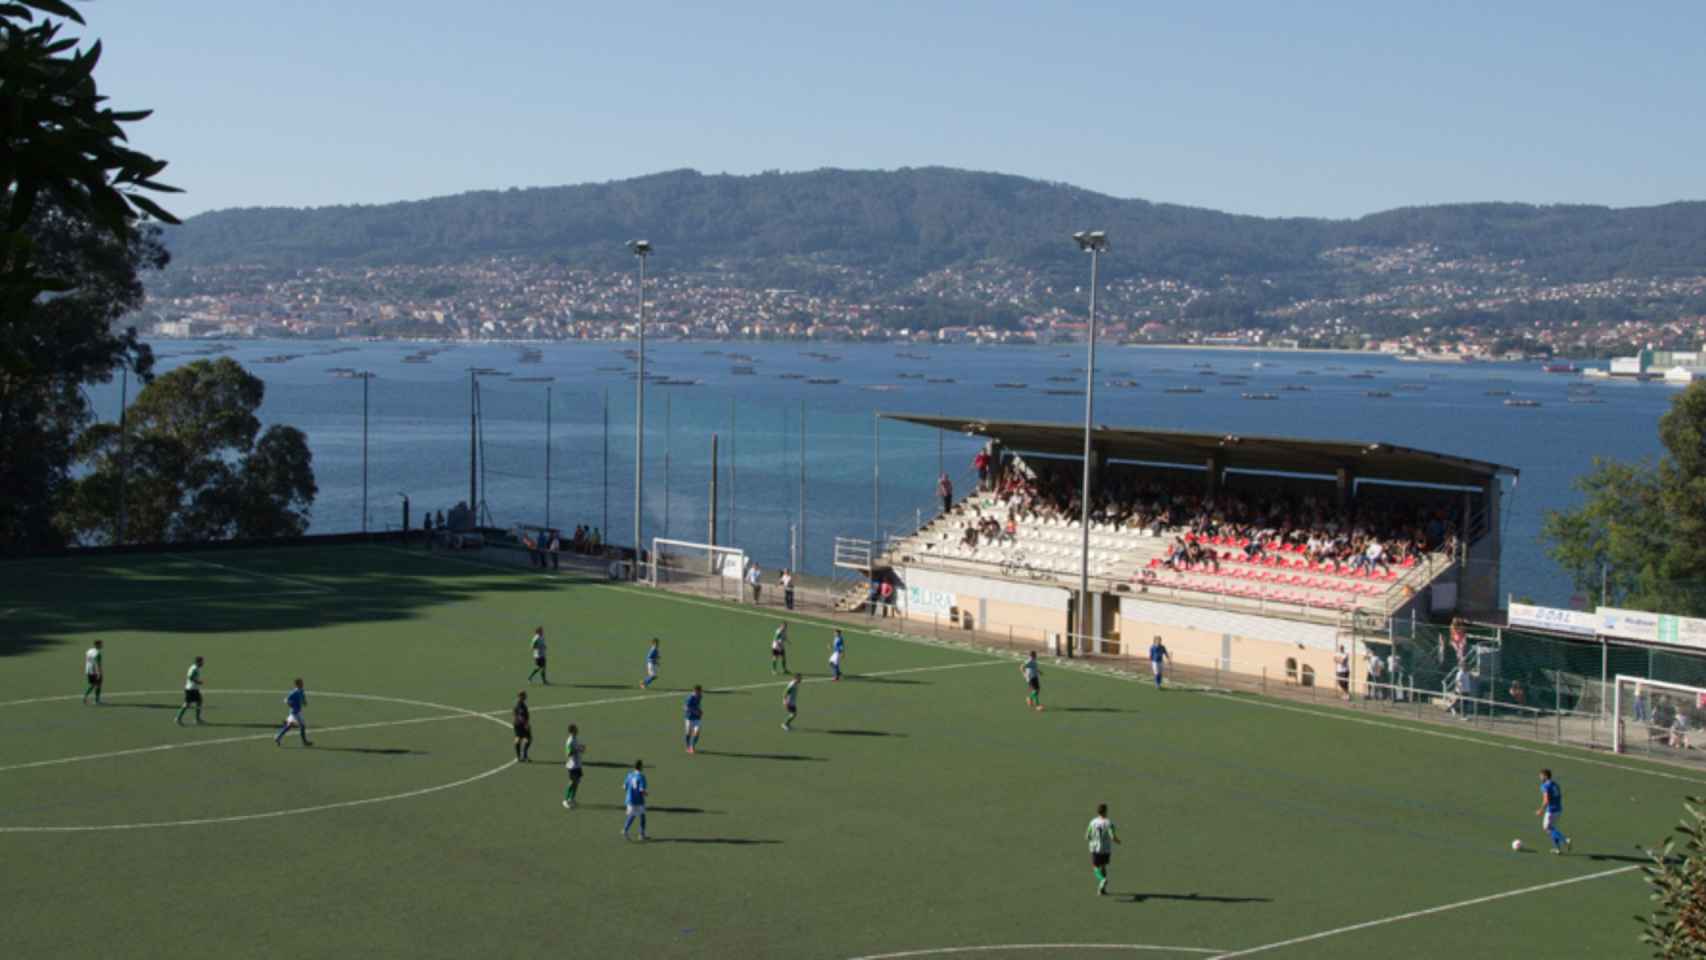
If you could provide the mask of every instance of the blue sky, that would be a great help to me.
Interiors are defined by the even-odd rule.
[[[1397,5],[1340,2],[1070,3],[770,3],[466,2],[371,0],[151,4],[106,0],[81,7],[107,52],[96,76],[117,107],[158,111],[132,131],[136,146],[172,161],[167,180],[189,190],[167,206],[183,214],[231,206],[375,203],[484,189],[604,181],[688,166],[710,173],[941,165],[1005,172],[1078,185],[1110,194],[1271,216],[1353,216],[1403,205],[1482,200],[1640,205],[1706,197],[1706,56],[1706,2],[1413,2]]]

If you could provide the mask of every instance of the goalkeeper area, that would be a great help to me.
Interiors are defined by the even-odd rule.
[[[1706,766],[1706,688],[1620,675],[1616,679],[1612,708],[1615,719],[1613,726],[1614,748],[1617,753],[1654,756]]]
[[[1157,689],[1146,675],[1042,657],[1041,712],[1028,708],[1019,660],[1008,652],[899,637],[871,618],[815,616],[737,602],[739,582],[717,570],[740,554],[659,543],[642,583],[527,567],[476,554],[368,544],[79,557],[0,564],[0,876],[6,956],[251,956],[901,958],[1181,957],[1380,958],[1643,955],[1636,916],[1647,910],[1642,851],[1666,840],[1687,796],[1706,793],[1706,773],[1648,759],[1631,723],[1627,756],[1506,738],[1482,730],[1184,684]],[[1562,784],[1573,854],[1550,857],[1536,812],[1542,766]],[[1098,896],[1084,834],[1099,802],[1119,829],[1106,896]],[[649,780],[649,842],[624,841],[622,780],[639,759]],[[805,674],[792,732],[782,729],[784,677],[770,671],[770,637],[780,619],[789,623],[788,671]],[[275,737],[293,678],[304,678],[311,746]],[[577,809],[564,809],[563,739],[571,722],[587,746]],[[203,725],[175,725],[190,662],[204,656]],[[695,756],[682,748],[683,696],[704,685],[704,733]],[[525,690],[532,717],[531,763],[516,762],[511,708]],[[84,651],[103,641],[103,703],[85,703]],[[550,684],[530,683],[532,631],[544,627]],[[1645,709],[1682,708],[1686,692],[1648,684]],[[831,681],[827,660],[835,628],[846,636],[845,679]],[[660,638],[658,681],[641,688],[651,638]]]
[[[739,601],[747,594],[744,584],[750,561],[740,548],[655,537],[643,568],[646,581],[653,587],[662,586],[710,597]]]

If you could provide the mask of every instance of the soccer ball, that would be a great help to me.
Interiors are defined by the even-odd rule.
[[[1523,849],[1523,845],[1521,839],[1516,839],[1511,842],[1511,849],[1515,852],[1519,852]]]

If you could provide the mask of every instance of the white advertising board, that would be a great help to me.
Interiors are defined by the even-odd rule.
[[[1590,637],[1596,635],[1600,621],[1594,612],[1511,603],[1508,612],[1508,624],[1513,627],[1527,627],[1551,630]]]

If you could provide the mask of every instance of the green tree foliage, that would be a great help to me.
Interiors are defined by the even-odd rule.
[[[0,550],[14,552],[58,546],[64,537],[53,521],[66,484],[74,437],[90,418],[82,384],[109,380],[121,365],[147,378],[152,356],[131,330],[115,331],[115,322],[142,302],[138,270],[163,267],[167,256],[149,219],[177,222],[142,192],[173,190],[152,180],[166,164],[126,147],[122,125],[147,117],[146,111],[120,112],[107,108],[92,75],[101,55],[98,43],[83,51],[63,33],[66,21],[82,23],[77,11],[59,0],[0,1]]]
[[[1603,569],[1608,604],[1682,615],[1706,616],[1706,382],[1696,382],[1677,396],[1659,424],[1659,435],[1667,454],[1657,463],[1632,464],[1595,458],[1592,470],[1575,482],[1586,501],[1574,511],[1552,511],[1544,522],[1543,537],[1552,542],[1551,554],[1571,575],[1579,591],[1598,597]]]
[[[84,542],[112,542],[123,488],[127,542],[170,542],[302,535],[317,488],[306,438],[297,428],[275,425],[262,432],[256,413],[264,397],[264,383],[230,358],[197,361],[152,380],[128,410],[124,430],[113,424],[98,424],[85,432],[78,443],[79,462],[87,471],[75,484],[62,520]]]
[[[1661,850],[1651,852],[1652,864],[1642,868],[1654,907],[1650,916],[1637,918],[1643,923],[1642,941],[1652,948],[1654,957],[1660,960],[1706,960],[1706,800],[1691,796],[1685,804],[1686,817]]]
[[[12,0],[0,3],[0,193],[5,197],[4,232],[0,236],[0,279],[7,314],[27,308],[40,293],[61,289],[68,277],[40,267],[36,261],[34,236],[29,229],[39,202],[47,202],[124,240],[144,215],[169,223],[178,221],[143,192],[172,192],[176,189],[154,180],[167,164],[127,147],[123,124],[146,119],[150,111],[116,111],[106,106],[93,75],[101,54],[100,42],[80,51],[76,39],[63,36],[65,21],[84,23],[75,9],[61,0]]]

